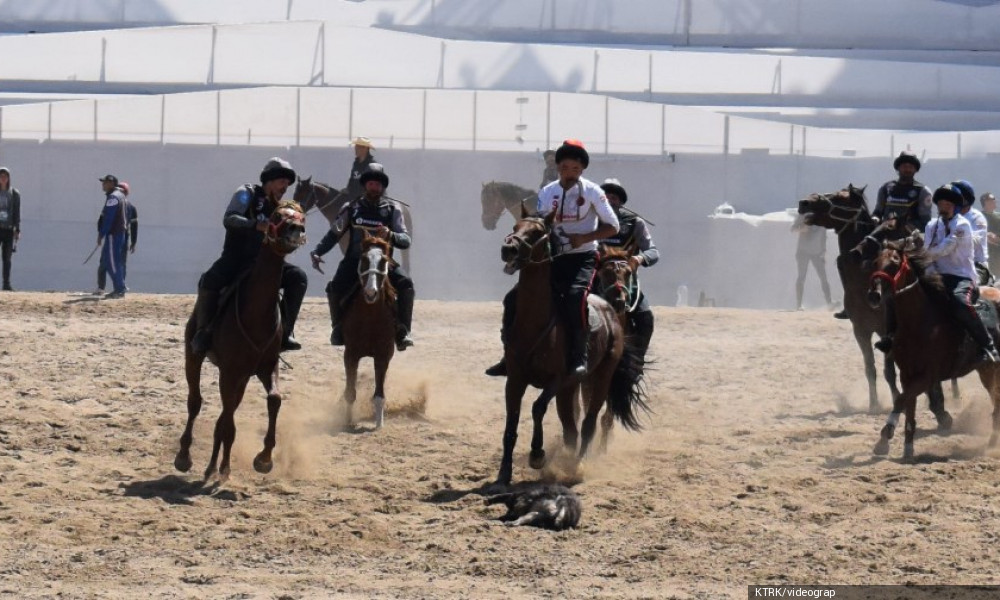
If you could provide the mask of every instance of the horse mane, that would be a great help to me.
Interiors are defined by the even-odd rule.
[[[928,257],[926,250],[922,248],[905,249],[901,250],[906,256],[915,275],[916,275],[922,286],[930,290],[943,293],[944,291],[944,285],[940,273],[929,271],[929,267],[933,264],[933,260]]]
[[[364,241],[370,246],[377,246],[381,248],[384,254],[388,257],[390,256],[391,246],[388,240],[375,236],[369,235]]]
[[[620,247],[605,245],[601,244],[599,253],[601,262],[606,261],[627,260],[631,257],[629,251],[624,248]]]

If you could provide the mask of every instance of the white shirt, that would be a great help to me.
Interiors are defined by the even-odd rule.
[[[575,253],[596,252],[598,245],[597,241],[588,242],[574,249],[569,242],[566,234],[587,234],[597,231],[600,222],[613,225],[617,231],[619,225],[619,221],[604,192],[597,184],[581,177],[576,185],[567,190],[563,190],[558,179],[543,187],[538,194],[537,215],[543,217],[552,212],[556,212],[553,228],[553,232],[560,245],[559,253]]]
[[[924,236],[925,250],[929,258],[933,260],[933,269],[939,273],[958,276],[974,281],[978,279],[973,261],[974,251],[974,245],[971,225],[967,219],[956,212],[952,219],[946,220],[939,216],[928,223],[926,227]]]
[[[967,212],[962,215],[970,222],[974,243],[974,259],[976,262],[983,263],[987,262],[989,253],[987,243],[988,223],[983,213],[975,207],[971,207]]]

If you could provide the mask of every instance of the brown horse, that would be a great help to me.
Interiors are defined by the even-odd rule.
[[[566,336],[555,314],[550,279],[552,259],[549,246],[553,215],[546,218],[530,217],[524,212],[500,250],[508,275],[520,270],[515,315],[505,349],[505,359],[508,370],[506,385],[506,419],[503,440],[503,456],[495,486],[507,486],[511,483],[513,468],[513,452],[516,442],[522,399],[529,384],[542,390],[532,407],[533,431],[529,461],[532,468],[541,468],[545,461],[542,421],[552,398],[556,397],[558,415],[563,427],[563,444],[571,452],[576,450],[578,439],[574,400],[578,385],[583,385],[583,397],[588,400],[581,428],[578,460],[584,459],[595,432],[598,414],[606,402],[613,414],[626,429],[640,430],[638,410],[648,411],[643,386],[641,359],[631,347],[625,344],[625,334],[616,314],[607,302],[592,294],[588,299],[590,322],[588,375],[580,383],[567,373],[565,345]]]
[[[874,232],[875,226],[868,208],[864,190],[850,185],[837,192],[825,194],[812,194],[799,202],[798,213],[805,215],[805,223],[833,230],[837,234],[839,251],[837,266],[844,291],[844,305],[851,323],[855,340],[862,353],[869,394],[869,413],[875,414],[880,412],[876,382],[875,354],[872,345],[872,335],[885,335],[885,315],[881,306],[875,307],[870,305],[867,299],[868,284],[872,269],[870,264],[860,261],[853,250]],[[931,410],[935,415],[942,430],[951,429],[952,417],[944,408],[944,399],[940,383],[936,383],[929,392]],[[883,374],[890,388],[894,402],[900,393],[896,383],[896,370],[891,353],[884,357]]]
[[[292,199],[299,203],[307,214],[314,207],[320,211],[332,227],[336,220],[339,213],[345,204],[352,200],[344,190],[338,190],[328,184],[313,181],[311,177],[299,179]],[[407,205],[397,201],[401,210],[406,228],[412,235],[413,229],[412,218]],[[350,240],[350,236],[346,235],[341,237],[339,244],[342,253],[346,253]],[[401,262],[404,269],[409,272],[409,253],[403,250]]]
[[[929,390],[932,385],[944,379],[961,377],[976,370],[993,403],[993,430],[988,447],[996,447],[1000,431],[1000,364],[977,362],[978,347],[966,338],[965,329],[950,315],[940,276],[927,272],[928,261],[921,249],[917,249],[911,240],[886,242],[875,263],[869,292],[873,303],[880,302],[882,294],[893,294],[898,327],[895,337],[893,355],[898,366],[902,389],[882,430],[873,452],[878,455],[886,455],[901,413],[905,412],[904,459],[908,460],[914,457],[915,411],[916,396]],[[993,309],[997,309],[996,299],[1000,298],[995,289],[987,288],[993,290]]]
[[[273,467],[271,454],[275,444],[276,421],[282,400],[278,385],[278,363],[282,334],[282,327],[278,302],[282,268],[286,256],[306,242],[304,213],[295,202],[282,202],[271,215],[270,224],[257,257],[247,277],[237,282],[231,299],[221,310],[215,321],[212,345],[206,358],[219,367],[219,387],[222,404],[222,411],[215,426],[212,456],[204,476],[207,481],[215,471],[221,446],[223,451],[219,473],[222,481],[228,477],[230,470],[230,456],[236,433],[234,415],[243,398],[250,376],[257,376],[267,392],[268,426],[263,449],[253,460],[254,468],[259,472],[267,474]],[[190,450],[194,422],[201,410],[202,400],[200,389],[201,367],[206,357],[192,353],[191,341],[196,329],[196,318],[193,312],[185,329],[185,369],[188,386],[188,419],[174,463],[178,471],[187,472],[192,466]]]
[[[358,367],[361,358],[370,356],[373,360],[375,375],[375,386],[373,400],[375,424],[376,430],[383,426],[385,403],[384,384],[389,364],[395,352],[396,293],[387,276],[393,261],[391,257],[391,247],[388,241],[366,233],[361,245],[361,256],[358,268],[360,289],[351,300],[343,319],[344,357],[346,385],[343,397],[346,403],[346,426],[353,427],[353,406],[356,399],[356,387]]]
[[[491,181],[482,185],[481,197],[482,211],[481,219],[483,227],[488,230],[494,230],[505,210],[510,212],[516,221],[521,215],[525,209],[530,215],[536,211],[537,203],[537,191],[526,188],[507,182]]]

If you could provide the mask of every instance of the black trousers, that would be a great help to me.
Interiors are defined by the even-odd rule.
[[[989,347],[992,343],[991,338],[974,307],[979,295],[978,285],[970,279],[948,274],[942,274],[942,281],[949,296],[951,306],[955,317],[967,330],[975,342],[983,348]]]
[[[281,283],[283,314],[286,326],[286,335],[290,333],[293,329],[307,289],[308,281],[306,273],[300,267],[286,263],[282,267]],[[218,292],[224,287],[234,282],[237,276],[251,264],[244,258],[224,253],[202,276],[199,282],[199,288],[211,291]]]
[[[2,256],[2,272],[3,284],[8,287],[10,286],[11,261],[14,248],[14,230],[11,228],[0,228],[0,256]]]

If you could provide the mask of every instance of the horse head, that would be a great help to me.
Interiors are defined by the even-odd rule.
[[[501,248],[501,260],[505,263],[504,272],[508,274],[512,274],[528,264],[547,262],[551,257],[548,241],[551,233],[554,211],[544,218],[529,216],[522,206],[522,216],[515,224],[512,233],[507,235]]]
[[[919,280],[931,288],[942,290],[943,286],[940,275],[926,270],[931,262],[923,250],[923,238],[917,234],[902,239],[883,242],[876,258],[872,261],[873,271],[869,279],[868,301],[875,308],[881,304],[885,286],[889,286],[891,293],[895,294],[909,287]]]
[[[394,260],[390,257],[391,248],[389,242],[381,237],[370,235],[366,229],[361,244],[361,257],[358,264],[359,282],[362,288],[364,300],[369,304],[373,304],[381,298],[383,289],[391,290],[391,286],[388,286],[388,274]]]
[[[849,227],[870,221],[864,187],[858,188],[850,184],[845,188],[837,192],[825,194],[813,193],[798,202],[798,213],[805,216],[805,220],[807,224],[833,229],[838,234]]]
[[[300,205],[294,201],[281,201],[271,215],[265,235],[264,242],[275,252],[281,256],[287,255],[306,243],[305,222],[304,212]]]
[[[619,248],[601,245],[599,251],[599,261],[596,275],[597,287],[601,296],[610,303],[617,314],[622,315],[629,310],[635,287],[635,273],[630,260],[632,253],[628,248]]]
[[[499,191],[499,185],[494,181],[482,184],[481,198],[482,210],[481,219],[483,227],[488,230],[495,230],[497,224],[505,209],[505,203],[503,198]]]
[[[312,181],[312,176],[304,178],[297,179],[297,185],[292,199],[301,206],[307,212],[316,202],[316,191]]]

